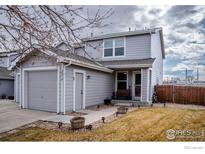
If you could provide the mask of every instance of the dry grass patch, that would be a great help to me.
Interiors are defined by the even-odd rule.
[[[135,110],[122,117],[104,125],[94,130],[90,131],[82,132],[84,131],[76,132],[54,131],[38,128],[30,128],[23,130],[21,130],[13,134],[7,136],[0,139],[2,141],[169,141],[166,137],[166,132],[168,129],[183,130],[190,130],[194,131],[205,130],[205,110],[178,109],[176,108],[142,108],[138,110]],[[205,136],[200,138],[177,138],[172,141],[205,141]]]

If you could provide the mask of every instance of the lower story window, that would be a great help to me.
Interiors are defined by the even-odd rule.
[[[120,90],[120,89],[123,90],[121,89],[126,90],[127,88],[127,72],[117,72],[117,89]]]

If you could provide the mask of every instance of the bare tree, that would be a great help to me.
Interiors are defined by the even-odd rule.
[[[80,35],[81,32],[91,28],[102,27],[107,25],[102,22],[107,18],[113,13],[112,9],[109,9],[103,12],[100,6],[93,16],[89,14],[89,10],[82,6],[49,6],[43,5],[45,6],[0,6],[0,46],[1,50],[7,51],[16,50],[20,51],[21,53],[31,48],[36,46],[40,49],[48,49],[54,46],[54,44],[61,42],[65,42],[71,49],[74,44],[82,42]]]

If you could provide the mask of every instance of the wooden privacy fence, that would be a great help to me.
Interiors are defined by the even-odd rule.
[[[205,107],[205,87],[190,86],[172,85],[156,85],[155,88],[156,94],[159,102],[166,102],[183,104],[187,104],[204,105]]]

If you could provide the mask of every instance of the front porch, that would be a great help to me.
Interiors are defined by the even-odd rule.
[[[131,105],[136,104],[148,104],[151,102],[152,90],[152,73],[150,68],[140,68],[132,69],[129,68],[125,69],[115,70],[114,74],[115,76],[115,89],[113,93],[112,99],[112,103],[116,104],[117,103],[126,103]]]
[[[113,70],[114,70],[114,83],[112,100],[116,101],[117,100],[124,100],[123,102],[125,102],[125,100],[131,101],[138,101],[144,103],[150,103],[151,101],[152,94],[154,90],[154,86],[156,83],[156,74],[154,70],[152,70],[152,67],[155,60],[155,58],[149,58],[145,59],[127,59],[113,60],[99,61],[101,64]]]

